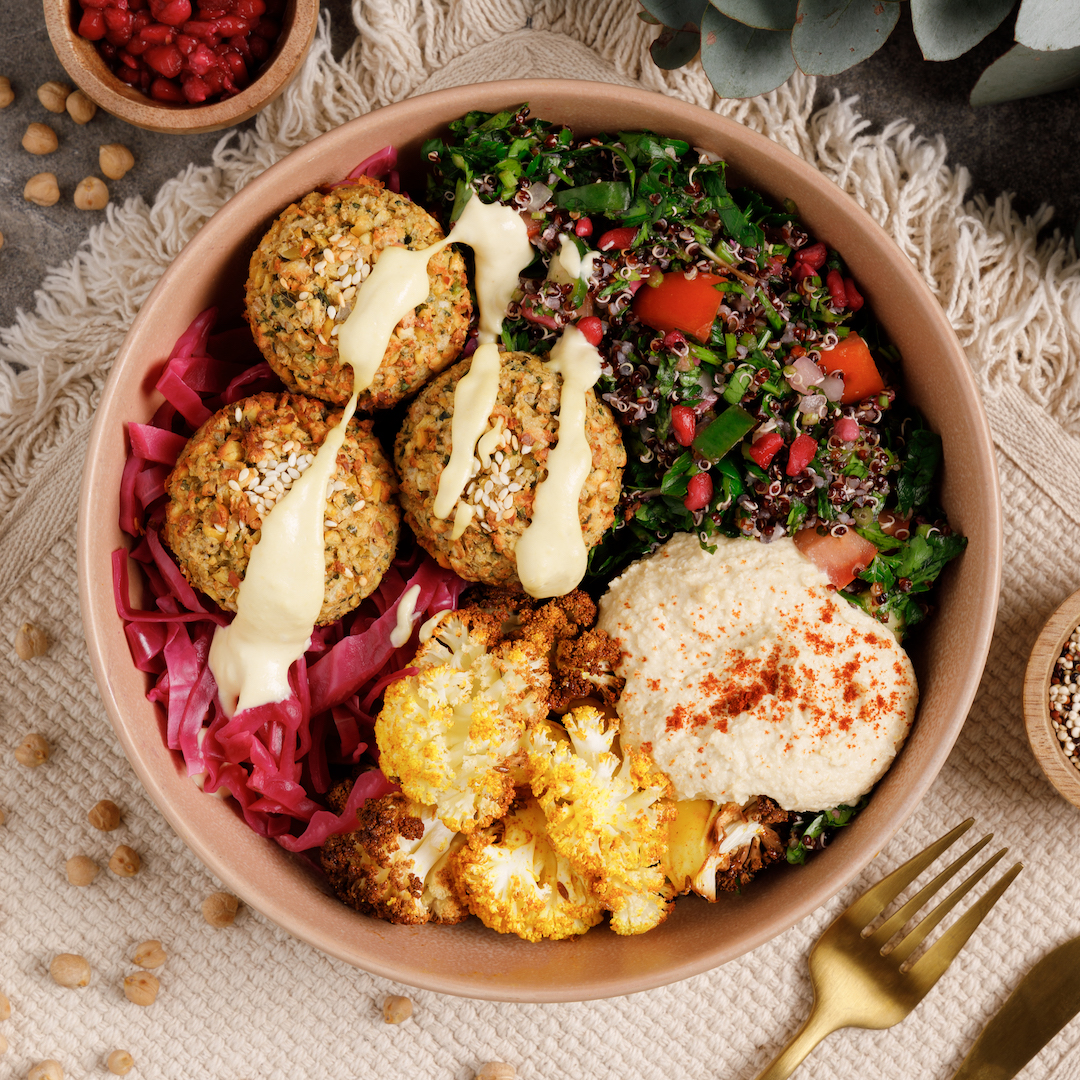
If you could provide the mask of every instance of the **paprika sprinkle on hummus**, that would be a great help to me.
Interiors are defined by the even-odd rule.
[[[627,683],[618,705],[623,742],[640,748],[648,745],[655,763],[671,778],[679,798],[744,803],[754,795],[767,795],[788,811],[814,810],[856,802],[884,774],[905,739],[914,715],[918,692],[911,663],[891,633],[863,611],[847,603],[788,537],[764,545],[719,538],[714,554],[702,548],[695,534],[680,534],[615,580],[601,602],[600,626],[615,639],[622,653],[619,673]]]

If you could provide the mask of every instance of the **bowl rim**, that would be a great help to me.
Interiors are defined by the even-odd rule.
[[[121,82],[107,67],[91,41],[80,37],[72,24],[70,15],[72,0],[43,0],[46,25],[51,44],[62,66],[77,86],[101,108],[120,119],[143,129],[166,134],[195,134],[211,132],[238,124],[253,116],[280,95],[298,72],[317,31],[320,0],[288,0],[292,11],[291,22],[284,23],[270,57],[249,85],[233,97],[206,105],[183,105],[158,102]]]
[[[438,992],[485,999],[530,1002],[582,1001],[651,989],[699,974],[755,949],[816,910],[850,883],[903,825],[935,779],[955,743],[977,691],[993,633],[1002,569],[1002,516],[1000,492],[989,424],[966,357],[938,302],[906,256],[878,224],[841,189],[806,162],[739,123],[683,101],[641,89],[572,80],[509,80],[441,90],[411,98],[357,118],[292,152],[313,160],[333,140],[362,136],[372,117],[393,113],[404,132],[468,90],[485,103],[530,101],[546,92],[626,102],[645,108],[662,96],[674,122],[710,123],[719,143],[744,144],[764,140],[835,213],[854,217],[873,247],[924,301],[925,316],[954,360],[955,375],[971,405],[971,438],[990,483],[987,544],[981,555],[984,581],[993,584],[974,600],[978,617],[971,629],[973,663],[948,673],[957,705],[937,742],[920,750],[918,782],[902,788],[891,802],[891,816],[863,829],[846,830],[830,850],[842,847],[848,859],[840,876],[809,875],[810,866],[800,869],[804,886],[782,925],[772,922],[744,936],[737,949],[712,944],[703,954],[673,957],[662,969],[597,979],[585,989],[515,988],[488,984],[475,972],[433,976],[358,956],[315,927],[305,911],[291,911],[261,895],[254,904],[244,877],[187,824],[164,790],[164,778],[154,774],[152,749],[139,745],[126,725],[108,676],[105,638],[115,634],[118,621],[111,599],[111,582],[95,581],[95,568],[89,564],[90,514],[98,479],[96,464],[107,436],[104,421],[128,367],[136,364],[133,341],[161,298],[170,292],[202,250],[212,250],[214,227],[241,219],[251,202],[279,205],[278,178],[286,167],[282,159],[234,196],[206,223],[162,276],[133,323],[117,355],[102,395],[89,441],[79,507],[78,570],[81,609],[92,665],[109,719],[139,779],[176,832],[215,876],[267,917],[303,941],[374,974]]]
[[[1056,662],[1072,632],[1080,625],[1080,589],[1062,601],[1043,626],[1031,650],[1025,672],[1023,692],[1023,707],[1026,733],[1033,755],[1049,781],[1061,796],[1073,805],[1080,807],[1080,770],[1068,758],[1054,732],[1050,715],[1049,690]]]

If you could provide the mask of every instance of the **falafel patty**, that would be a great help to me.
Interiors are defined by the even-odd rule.
[[[515,557],[516,544],[532,520],[535,487],[547,477],[547,456],[557,442],[562,377],[534,355],[519,351],[502,354],[496,403],[488,422],[488,430],[499,432],[491,457],[483,460],[474,452],[471,474],[462,496],[475,515],[458,540],[453,540],[454,514],[443,520],[434,516],[433,507],[441,475],[450,456],[455,387],[472,365],[469,357],[435,378],[415,397],[395,442],[395,461],[401,482],[401,500],[406,520],[423,547],[442,565],[467,580],[520,589]],[[592,467],[579,498],[579,517],[586,548],[595,546],[613,521],[626,455],[619,430],[610,412],[591,389],[587,392],[586,433],[592,453]]]
[[[340,405],[347,402],[353,390],[353,369],[339,360],[337,330],[354,306],[356,295],[384,248],[395,246],[422,250],[445,236],[434,217],[402,195],[386,190],[378,180],[363,176],[325,192],[315,191],[283,210],[251,257],[246,288],[246,316],[260,351],[288,388]],[[472,310],[462,254],[447,248],[432,257],[428,265],[430,296],[398,324],[369,388],[359,396],[358,409],[366,411],[391,407],[457,358],[465,342]]]
[[[244,399],[217,412],[189,440],[166,483],[168,500],[163,537],[190,583],[228,610],[236,612],[237,594],[265,516],[307,468],[342,412],[319,400],[298,395],[266,392]],[[325,527],[326,588],[318,625],[338,621],[377,587],[395,554],[400,527],[400,511],[394,499],[398,481],[371,428],[372,422],[351,420],[328,491]]]

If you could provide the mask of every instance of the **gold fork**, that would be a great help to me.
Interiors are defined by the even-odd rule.
[[[1004,847],[960,883],[899,942],[890,942],[923,905],[987,844],[993,835],[988,834],[947,867],[876,929],[870,926],[892,901],[974,823],[968,819],[864,893],[829,926],[808,957],[815,1000],[809,1017],[777,1059],[756,1080],[785,1080],[824,1037],[841,1027],[888,1028],[902,1020],[929,991],[953,961],[983,918],[1023,867],[1016,863],[912,965],[907,960],[939,923],[1006,853]]]

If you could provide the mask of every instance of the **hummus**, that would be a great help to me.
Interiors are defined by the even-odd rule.
[[[865,612],[847,603],[788,537],[767,544],[744,539],[719,539],[714,555],[701,548],[696,534],[681,534],[614,580],[600,604],[599,626],[614,638],[621,651],[619,674],[627,681],[618,705],[623,741],[648,753],[673,782],[678,798],[744,803],[755,795],[767,795],[788,811],[818,810],[856,801],[884,774],[907,736],[919,697],[912,665],[892,634]]]

